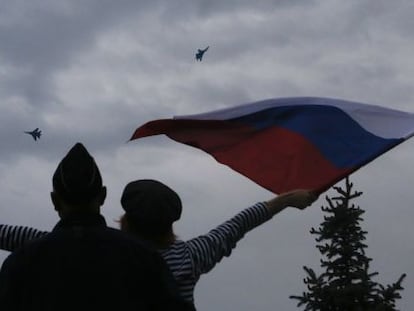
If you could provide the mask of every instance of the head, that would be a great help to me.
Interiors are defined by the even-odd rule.
[[[104,203],[106,196],[106,189],[102,184],[102,179],[98,168],[93,158],[81,143],[76,143],[58,165],[52,179],[53,187],[51,194],[51,198],[55,208],[61,218],[76,214],[88,214],[95,213],[99,214],[101,205]]]
[[[174,241],[175,237],[172,228],[173,223],[181,217],[182,207],[181,201],[177,193],[167,186],[160,182],[155,180],[136,180],[126,185],[121,198],[121,204],[126,214],[121,219],[121,230],[135,234],[143,238],[154,242],[159,246],[166,246]]]

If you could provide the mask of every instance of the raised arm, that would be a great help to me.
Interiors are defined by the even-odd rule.
[[[316,195],[309,191],[303,190],[296,190],[294,191],[282,194],[266,202],[260,203],[244,210],[232,218],[216,228],[212,230],[207,234],[193,239],[187,242],[193,257],[196,277],[211,270],[222,258],[230,255],[237,242],[249,231],[262,224],[284,209],[289,206],[303,209],[310,205],[317,199]]]
[[[48,234],[48,232],[28,227],[22,226],[18,226],[4,225],[0,224],[0,249],[10,251],[14,251],[25,243],[30,240],[36,239]]]

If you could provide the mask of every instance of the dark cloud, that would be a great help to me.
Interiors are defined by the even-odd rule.
[[[8,2],[4,15],[14,14],[17,18],[3,24],[0,28],[0,58],[1,62],[21,72],[17,77],[8,78],[8,71],[3,82],[2,94],[8,96],[18,95],[24,97],[33,105],[42,106],[51,104],[54,100],[53,83],[53,75],[69,66],[74,58],[78,57],[87,50],[92,48],[96,42],[96,38],[107,29],[115,25],[124,19],[139,17],[143,4],[133,1],[65,1],[55,5],[53,1],[47,5],[43,0],[35,0],[29,5],[24,4],[20,1]]]

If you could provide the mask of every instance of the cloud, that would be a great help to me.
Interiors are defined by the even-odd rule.
[[[5,2],[0,2],[0,128],[0,196],[2,200],[2,218],[4,222],[25,224],[50,229],[57,219],[49,200],[51,174],[59,161],[75,142],[82,140],[96,159],[108,186],[108,199],[103,212],[112,226],[118,226],[114,220],[120,215],[119,197],[126,182],[138,178],[157,178],[167,183],[181,195],[185,208],[182,221],[175,226],[178,234],[185,239],[202,234],[251,204],[272,197],[270,193],[218,163],[199,150],[178,144],[164,137],[154,137],[126,143],[135,128],[149,120],[203,112],[265,98],[289,96],[316,96],[337,97],[411,111],[414,98],[412,52],[413,4],[408,1],[311,1],[305,0],[261,1],[179,1],[87,0],[63,1],[41,0]],[[200,310],[229,308],[233,310],[296,310],[295,303],[288,296],[302,291],[303,265],[317,267],[319,258],[308,230],[319,223],[323,216],[316,206],[302,213],[289,210],[247,236],[232,256],[203,278],[196,291],[196,299]],[[365,192],[360,205],[366,210],[369,255],[373,257],[373,271],[378,270],[385,283],[393,282],[401,273],[411,271],[414,251],[410,245],[412,209],[410,156],[413,152],[412,142],[408,141],[353,175],[356,186]],[[407,276],[400,309],[413,309],[412,280]],[[22,132],[39,126],[44,136],[37,142]],[[211,45],[202,62],[194,62],[195,49]]]

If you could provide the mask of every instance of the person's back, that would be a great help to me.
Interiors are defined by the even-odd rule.
[[[102,217],[93,217],[86,222],[73,219],[60,222],[51,233],[41,239],[31,243],[12,254],[4,265],[4,269],[14,275],[11,284],[1,284],[0,292],[5,291],[3,296],[8,300],[2,300],[2,310],[7,304],[11,309],[18,305],[18,310],[76,310],[96,308],[112,310],[119,310],[132,308],[136,310],[158,310],[156,305],[168,306],[168,301],[162,303],[162,293],[169,290],[166,286],[168,279],[161,283],[165,267],[157,253],[151,252],[134,238],[127,238],[118,230],[107,228]]]
[[[107,227],[104,219],[98,212],[105,198],[106,192],[101,180],[99,172],[94,162],[82,145],[77,144],[62,161],[55,173],[53,183],[52,201],[61,218],[51,233],[40,239],[27,244],[9,256],[5,261],[0,272],[0,305],[2,310],[120,310],[128,309],[139,310],[187,310],[187,306],[179,299],[174,287],[167,267],[158,253],[132,237],[127,236],[122,232]],[[93,161],[93,168],[85,167],[73,178],[73,171],[84,164],[85,158]],[[72,196],[87,197],[87,200],[72,200]],[[74,183],[84,189],[69,189]]]

